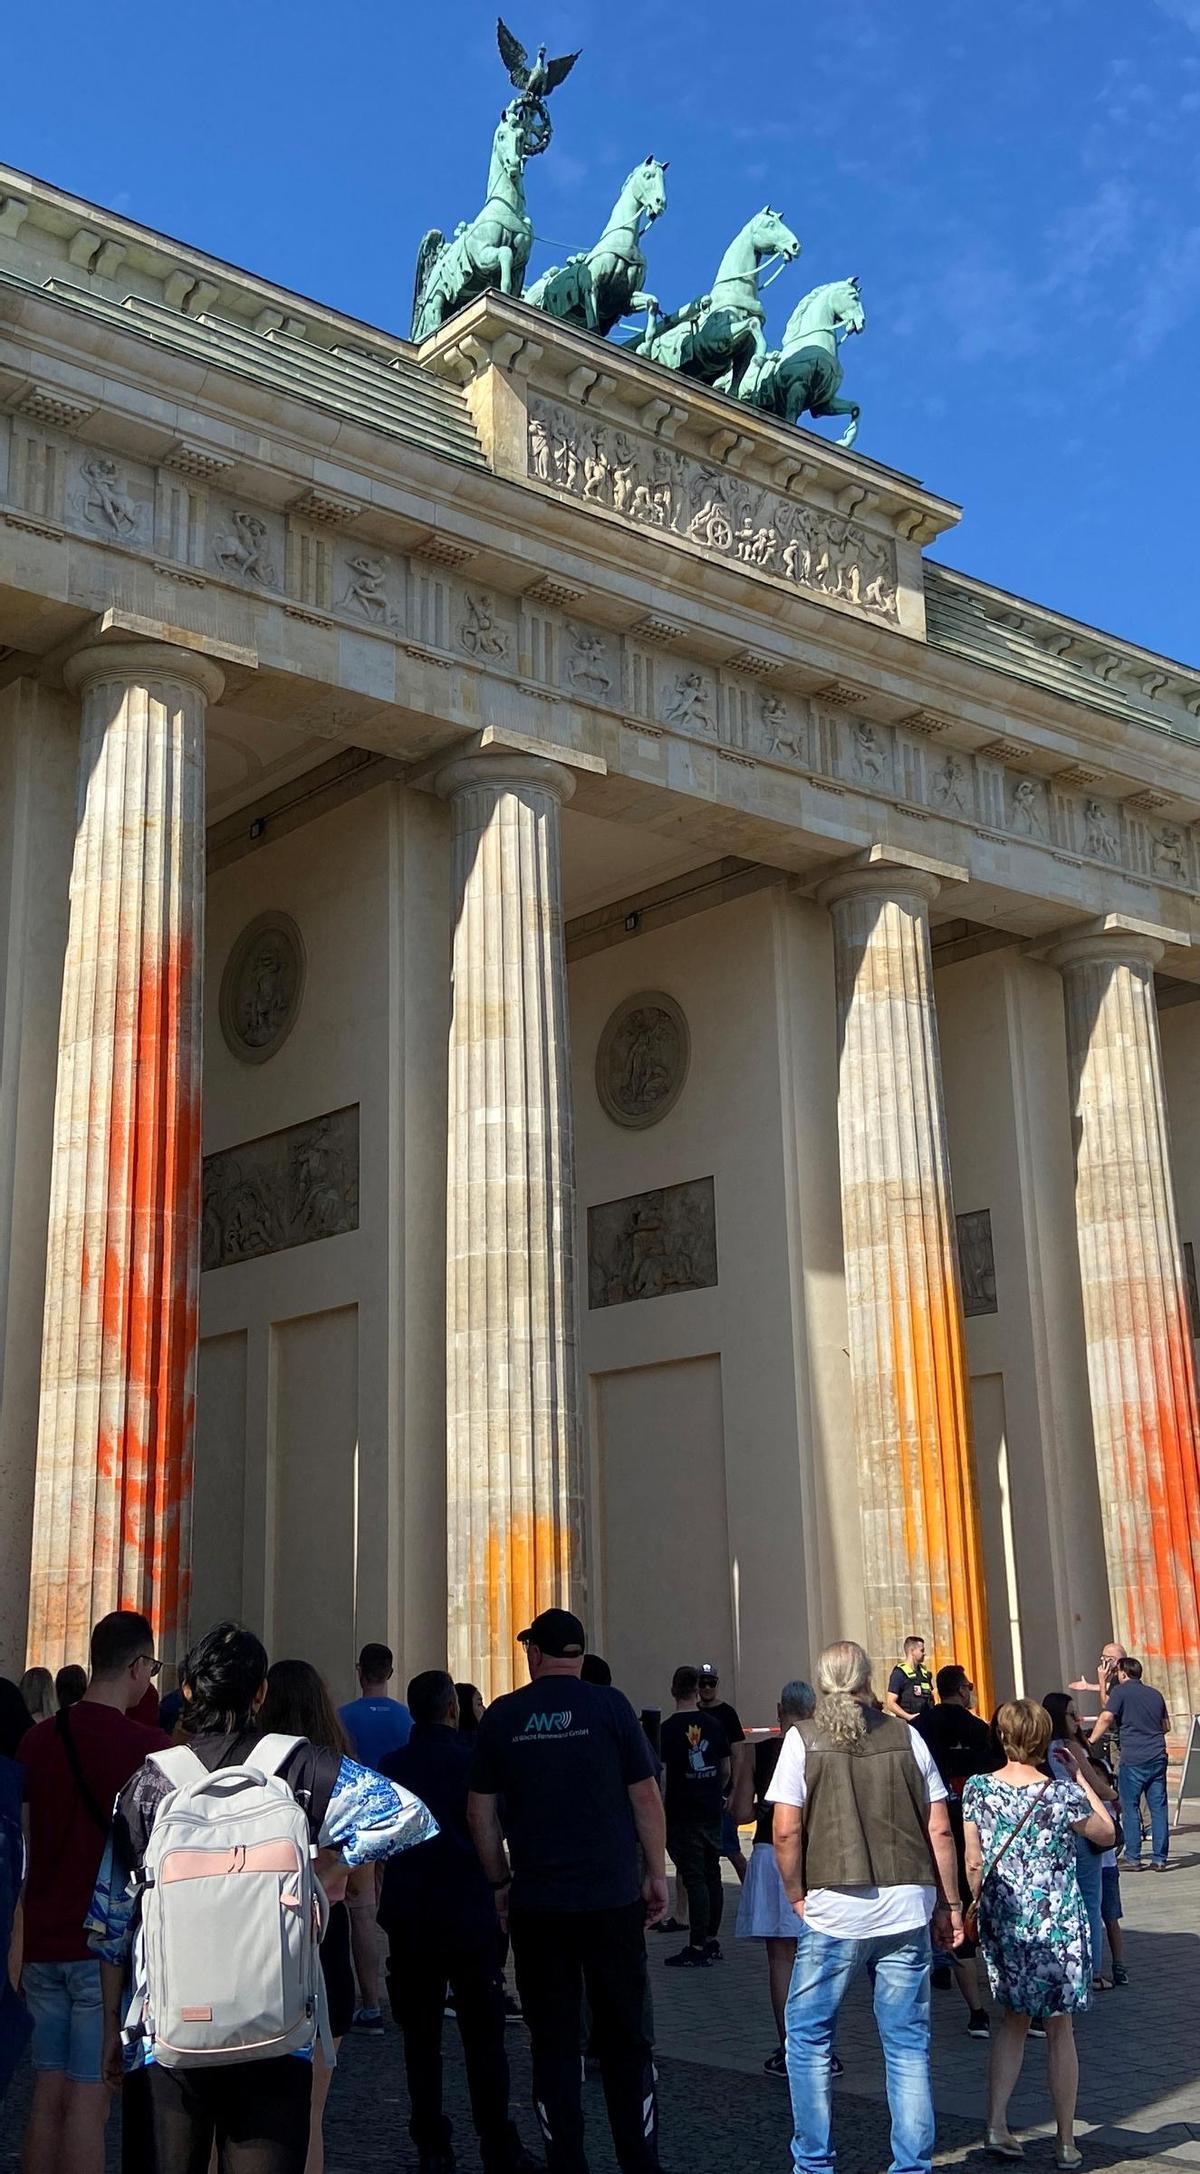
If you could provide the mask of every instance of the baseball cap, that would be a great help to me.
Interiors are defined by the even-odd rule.
[[[571,1612],[557,1608],[550,1608],[539,1613],[529,1627],[518,1634],[518,1642],[524,1645],[533,1644],[549,1657],[566,1658],[582,1657],[586,1647],[586,1633],[580,1620]]]
[[[697,1674],[701,1680],[719,1681],[719,1670],[715,1664],[710,1662],[703,1662],[698,1665]]]

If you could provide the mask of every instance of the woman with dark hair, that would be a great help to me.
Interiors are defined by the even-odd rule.
[[[267,1676],[267,1692],[258,1720],[263,1732],[304,1737],[315,1746],[346,1758],[352,1747],[323,1678],[308,1661],[285,1659],[271,1664]],[[354,1874],[322,1870],[322,1884],[330,1904],[329,1922],[319,1950],[328,2006],[329,2028],[335,2055],[354,2017],[355,1992],[349,1913],[345,1898],[348,1884],[365,1876],[373,1882],[373,1867],[360,1867]],[[304,2174],[324,2174],[323,2117],[333,2074],[320,2043],[315,2046],[309,2148]]]
[[[457,1683],[455,1687],[459,1709],[458,1731],[464,1736],[474,1737],[485,1710],[485,1703],[479,1689],[471,1683]]]
[[[67,1664],[58,1670],[55,1679],[55,1693],[60,1711],[79,1703],[85,1695],[88,1684],[87,1671],[78,1664]]]
[[[34,1725],[17,1684],[0,1676],[0,2096],[1,2100],[29,2030],[27,2011],[17,1992],[21,1968],[20,1893],[24,1872],[24,1848],[22,1830],[23,1771],[15,1756],[19,1743]]]
[[[190,2174],[206,2165],[215,2141],[222,2174],[303,2174],[309,2150],[316,2016],[311,2041],[297,2052],[266,2059],[211,2060],[211,2066],[157,2064],[151,2020],[143,2010],[134,2038],[132,2063],[149,2067],[157,2174]],[[321,1877],[330,1878],[424,1840],[438,1830],[425,1806],[395,1783],[347,1758],[338,1748],[303,1737],[294,1742],[275,1770],[305,1811]],[[100,1871],[89,1920],[92,1949],[101,1958],[105,2019],[105,2075],[116,2084],[122,2076],[122,1993],[140,1894],[138,1883],[159,1809],[179,1785],[166,1768],[181,1755],[175,1750],[147,1759],[118,1797],[110,1842]],[[191,1648],[182,1666],[183,1723],[188,1747],[208,1772],[253,1765],[268,1688],[267,1654],[254,1634],[233,1623],[220,1623]],[[310,1725],[326,1730],[315,1706],[305,1707]]]
[[[1042,1702],[1051,1719],[1051,1738],[1046,1762],[1058,1780],[1073,1781],[1085,1778],[1116,1821],[1117,1792],[1108,1775],[1089,1755],[1073,1698],[1067,1691],[1046,1693]],[[1108,1914],[1104,1908],[1105,1872],[1116,1876],[1116,1845],[1103,1849],[1076,1835],[1076,1875],[1088,1918],[1094,1990],[1112,1990],[1116,1978],[1104,1974],[1103,1929]],[[1119,1924],[1116,1928],[1116,1943],[1120,1940]]]
[[[787,2079],[785,2008],[797,1952],[796,1916],[780,1878],[773,1847],[773,1807],[767,1797],[788,1731],[798,1722],[811,1719],[816,1707],[816,1692],[804,1679],[792,1679],[782,1688],[777,1708],[778,1732],[754,1742],[747,1740],[734,1747],[734,1779],[729,1808],[736,1825],[754,1824],[754,1842],[740,1898],[735,1937],[763,1940],[768,1966],[770,1996],[779,2042],[762,2064],[766,2074]],[[832,2074],[843,2073],[840,2058],[831,2055]]]

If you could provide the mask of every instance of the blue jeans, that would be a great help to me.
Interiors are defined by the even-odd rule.
[[[1121,1758],[1117,1776],[1126,1859],[1132,1866],[1141,1863],[1140,1818],[1140,1799],[1145,1794],[1150,1815],[1152,1855],[1155,1864],[1165,1864],[1168,1858],[1169,1838],[1167,1792],[1166,1786],[1167,1760],[1165,1754],[1162,1758],[1146,1765],[1138,1765]]]
[[[1077,1881],[1087,1917],[1091,1952],[1091,1973],[1095,1975],[1102,1973],[1104,1958],[1102,1924],[1102,1879],[1101,1852],[1093,1847],[1084,1836],[1075,1837]]]
[[[929,2174],[936,2132],[929,2073],[930,1986],[931,1945],[927,1927],[891,1936],[860,1940],[825,1936],[799,1921],[796,1959],[786,2009],[786,2055],[794,2128],[792,2155],[797,2174],[823,2174],[835,2164],[831,2138],[831,2058],[835,2020],[852,1978],[865,1966],[872,1980],[875,2016],[885,2057],[888,2102],[891,2115],[892,2174]]]
[[[32,2059],[35,2070],[61,2072],[73,2083],[98,2083],[101,2079],[103,2020],[99,1962],[93,1960],[68,1962],[25,1963],[21,1985],[32,2022]]]

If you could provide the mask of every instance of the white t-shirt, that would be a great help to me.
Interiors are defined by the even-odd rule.
[[[833,1938],[865,1939],[899,1934],[927,1925],[933,1913],[937,1891],[933,1884],[814,1888],[806,1896],[805,1920],[812,1930]],[[806,1746],[798,1730],[793,1727],[787,1734],[769,1791],[768,1801],[801,1807],[806,1799]],[[946,1801],[948,1793],[923,1738],[914,1728],[910,1732],[911,1747],[925,1783],[927,1803]]]

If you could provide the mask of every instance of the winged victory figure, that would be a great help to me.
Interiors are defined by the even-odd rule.
[[[527,51],[499,17],[497,23],[497,40],[501,59],[520,98],[534,105],[542,103],[568,76],[579,57],[579,51],[548,61],[545,44],[540,46],[531,66]]]

